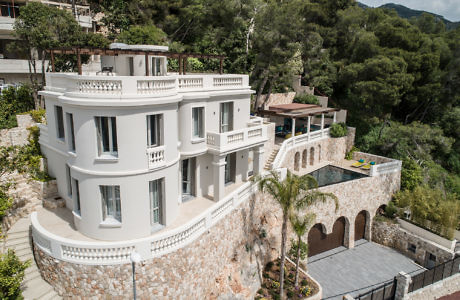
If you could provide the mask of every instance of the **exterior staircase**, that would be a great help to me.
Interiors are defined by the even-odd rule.
[[[275,158],[279,151],[280,147],[279,145],[275,145],[275,147],[270,154],[270,155],[266,161],[265,164],[264,169],[267,170],[271,170],[272,168],[272,164]]]
[[[31,260],[31,264],[25,271],[25,276],[22,285],[23,295],[24,299],[37,299],[41,300],[56,299],[62,299],[47,282],[42,279],[34,259],[32,250],[30,234],[30,219],[27,217],[19,220],[11,227],[7,234],[5,243],[4,244],[4,251],[7,251],[7,248],[14,249],[16,254],[21,261]]]

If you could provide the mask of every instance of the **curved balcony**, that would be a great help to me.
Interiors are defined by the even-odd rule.
[[[257,186],[250,182],[244,182],[220,201],[216,203],[209,200],[200,202],[201,211],[184,223],[176,227],[172,226],[146,238],[137,239],[118,242],[108,242],[89,239],[76,232],[72,232],[74,238],[67,238],[70,234],[63,224],[51,226],[47,229],[40,224],[37,212],[32,213],[31,217],[33,241],[41,250],[54,258],[73,263],[92,265],[111,264],[121,264],[130,262],[130,254],[134,251],[138,252],[146,260],[163,255],[181,248],[192,242],[207,230],[249,198],[256,190]],[[191,209],[184,207],[185,215],[189,217]]]

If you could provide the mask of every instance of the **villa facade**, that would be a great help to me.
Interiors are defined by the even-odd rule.
[[[40,126],[40,142],[42,153],[47,159],[48,173],[57,180],[58,194],[53,200],[64,202],[64,208],[43,209],[31,215],[32,233],[36,261],[42,275],[62,296],[101,297],[130,297],[132,292],[130,254],[136,252],[142,257],[142,269],[137,276],[140,297],[177,298],[186,297],[199,299],[214,295],[242,295],[249,299],[260,286],[258,268],[278,255],[281,215],[276,201],[259,192],[251,177],[274,171],[283,176],[287,169],[297,174],[306,174],[329,165],[351,172],[351,162],[344,159],[354,142],[354,129],[350,127],[347,136],[332,139],[329,127],[338,121],[344,122],[347,114],[326,105],[274,106],[262,112],[267,118],[250,116],[250,99],[252,92],[247,75],[201,74],[186,75],[168,72],[167,58],[173,56],[165,46],[131,46],[117,44],[101,56],[101,69],[94,73],[47,73],[45,90],[40,92],[45,98],[48,124]],[[319,252],[343,245],[352,248],[355,240],[363,238],[370,240],[372,219],[378,208],[390,202],[392,193],[399,189],[401,162],[357,152],[354,158],[377,162],[367,170],[352,170],[361,174],[353,180],[322,186],[319,190],[335,193],[339,199],[339,209],[335,210],[330,203],[319,204],[313,208],[318,220],[308,234],[309,243]]]

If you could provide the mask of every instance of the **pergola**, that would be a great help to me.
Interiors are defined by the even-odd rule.
[[[179,74],[184,76],[187,64],[187,59],[191,57],[195,58],[218,59],[220,60],[219,74],[223,74],[223,60],[226,56],[220,55],[188,53],[178,53],[162,51],[134,49],[117,49],[95,48],[53,48],[46,51],[50,54],[51,60],[52,72],[55,72],[55,62],[54,55],[59,54],[76,55],[77,57],[78,74],[82,76],[82,70],[81,55],[104,55],[108,56],[129,55],[145,55],[145,76],[149,76],[149,67],[148,56],[164,56],[168,58],[174,58],[179,60]]]
[[[273,105],[269,107],[269,110],[264,110],[260,111],[262,116],[276,116],[286,118],[290,118],[292,121],[292,136],[295,136],[295,122],[297,118],[308,118],[307,129],[307,133],[310,134],[311,116],[321,115],[321,130],[325,129],[324,128],[324,116],[325,114],[333,112],[333,123],[337,122],[336,121],[336,112],[341,109],[335,108],[324,108],[319,105],[311,104],[290,103],[290,104]]]

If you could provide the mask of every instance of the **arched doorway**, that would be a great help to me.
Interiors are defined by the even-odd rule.
[[[366,235],[366,224],[367,218],[366,211],[362,211],[360,212],[359,212],[355,219],[354,239],[356,241],[361,239],[365,239]]]
[[[302,153],[302,168],[306,168],[307,166],[307,149],[304,149]]]
[[[314,147],[311,147],[310,152],[310,165],[313,165],[314,163],[314,151],[315,153]]]
[[[387,205],[385,204],[381,205],[378,209],[377,208],[376,215],[383,216],[384,216],[386,212],[385,213]]]
[[[309,249],[308,254],[309,257],[344,245],[345,228],[346,222],[344,217],[339,217],[335,222],[333,226],[333,231],[329,235],[325,234],[324,226],[319,223],[315,224],[310,230],[308,236],[308,245]]]
[[[298,152],[295,153],[294,162],[294,169],[295,171],[299,171],[300,157],[300,153]]]
[[[319,145],[318,148],[318,162],[321,162],[321,158],[322,160],[321,155],[321,145]]]
[[[323,225],[319,223],[316,223],[310,230],[308,234],[308,257],[318,254],[322,252],[327,251],[326,244],[327,235],[325,234],[325,230],[323,230]]]

